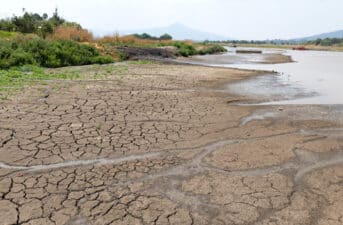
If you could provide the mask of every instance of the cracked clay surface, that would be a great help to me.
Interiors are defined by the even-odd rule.
[[[104,79],[51,82],[26,89],[12,98],[0,101],[0,225],[20,224],[24,225],[97,225],[118,224],[230,225],[343,225],[343,140],[342,125],[319,117],[306,118],[306,111],[314,112],[310,106],[302,106],[302,117],[292,118],[295,106],[285,106],[281,116],[254,120],[254,111],[262,109],[275,115],[271,106],[241,106],[228,103],[247,100],[246,98],[215,90],[223,84],[256,75],[252,72],[227,69],[180,65],[147,64],[143,65],[127,64],[125,70],[108,71],[108,67],[96,67],[96,73],[109,73]],[[83,73],[93,73],[95,68],[90,66],[76,68]],[[47,89],[50,96],[43,96]]]

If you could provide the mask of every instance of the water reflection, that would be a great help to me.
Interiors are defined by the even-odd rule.
[[[284,53],[290,55],[295,62],[291,63],[275,64],[266,64],[254,63],[256,60],[256,54],[246,54],[244,60],[237,60],[237,54],[230,52],[221,56],[219,61],[216,63],[218,56],[206,56],[202,58],[201,64],[216,66],[222,66],[235,68],[261,70],[275,71],[279,74],[270,74],[258,77],[228,86],[228,89],[242,94],[254,96],[256,95],[264,97],[271,102],[265,104],[343,104],[343,52],[311,51],[293,51],[289,50]],[[268,50],[273,52],[281,50]],[[257,57],[264,57],[262,55]]]

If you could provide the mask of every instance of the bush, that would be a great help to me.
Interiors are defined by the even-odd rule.
[[[10,65],[14,65],[19,66],[31,64],[35,64],[35,62],[31,54],[24,51],[22,50],[24,49],[18,49],[12,53],[8,59],[9,66]]]
[[[113,58],[109,56],[98,56],[94,58],[93,61],[94,64],[108,64],[113,62]]]
[[[0,68],[6,68],[29,64],[47,67],[57,67],[92,64],[98,63],[99,64],[110,63],[114,60],[110,57],[100,55],[99,51],[92,46],[80,44],[73,41],[64,40],[50,41],[38,38],[33,38],[22,37],[8,41],[4,40],[0,42]]]
[[[175,42],[174,45],[178,50],[177,54],[185,57],[191,56],[197,54],[197,51],[193,45],[187,44],[183,42]]]
[[[139,39],[148,40],[172,40],[172,36],[166,33],[162,35],[159,37],[153,36],[149,34],[145,33],[141,34],[133,34],[133,36]]]
[[[208,47],[207,47],[198,51],[198,54],[202,55],[211,54],[212,54],[224,52],[228,51],[222,46],[218,45],[213,45]]]
[[[166,33],[166,34],[161,35],[159,38],[161,40],[171,40],[174,38],[172,36]]]

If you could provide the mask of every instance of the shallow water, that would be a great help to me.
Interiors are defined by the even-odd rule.
[[[235,68],[261,70],[275,71],[279,74],[269,74],[233,84],[226,87],[231,91],[241,94],[247,95],[264,97],[268,102],[263,104],[318,104],[322,105],[327,104],[343,104],[343,52],[313,51],[295,51],[289,50],[284,53],[290,55],[295,62],[294,63],[274,64],[264,64],[252,63],[257,55],[251,54],[252,61],[248,60],[242,63],[239,60],[232,64],[232,58],[228,60],[227,64],[223,63],[223,57],[220,63],[216,64],[211,61],[210,66],[222,66]],[[231,52],[222,56],[230,58]],[[212,56],[206,56],[207,58]]]

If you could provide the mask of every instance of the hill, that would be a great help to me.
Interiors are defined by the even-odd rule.
[[[212,41],[217,40],[227,40],[230,38],[223,36],[219,35],[208,32],[203,31],[190,28],[184,25],[179,23],[176,23],[169,26],[165,27],[146,29],[137,30],[125,31],[119,32],[122,34],[144,33],[147,33],[154,36],[158,36],[162,35],[166,33],[170,34],[175,40],[193,40],[197,41],[212,40]]]
[[[339,30],[337,31],[329,32],[316,35],[305,37],[293,39],[290,41],[302,42],[311,41],[319,39],[332,38],[343,38],[343,30]]]

